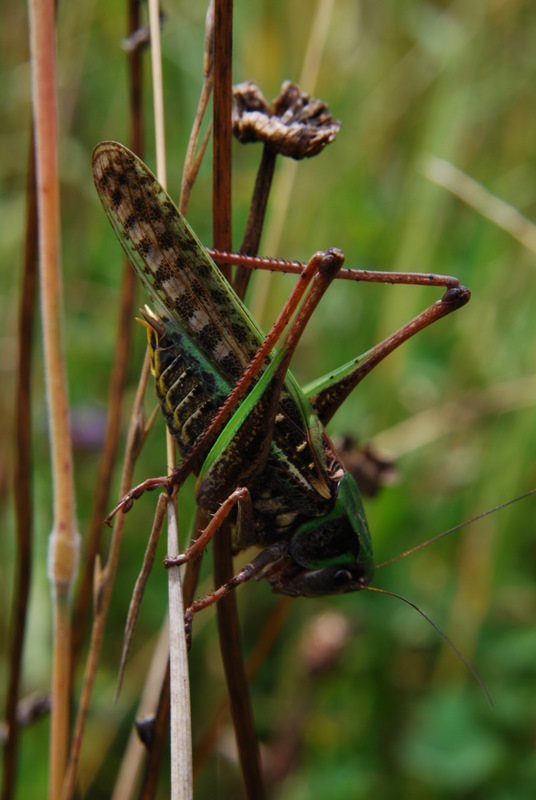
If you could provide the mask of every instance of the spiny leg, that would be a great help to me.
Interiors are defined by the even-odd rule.
[[[253,515],[252,508],[251,497],[248,489],[244,487],[237,487],[226,499],[215,513],[206,528],[200,532],[198,536],[190,546],[186,549],[184,553],[174,557],[166,556],[164,560],[165,567],[179,566],[192,560],[198,557],[218,530],[237,502],[242,516],[241,523],[247,526],[252,524]]]
[[[275,543],[262,550],[254,559],[242,568],[239,572],[213,592],[205,597],[194,602],[185,612],[185,630],[188,646],[191,644],[191,634],[193,617],[196,612],[200,611],[217,602],[231,591],[241,584],[245,583],[262,572],[271,565],[284,558],[286,554],[284,547],[280,543]]]
[[[337,274],[337,280],[348,280],[356,282],[384,283],[394,285],[423,285],[450,288],[460,288],[460,282],[457,277],[427,272],[407,272],[380,270],[357,269],[342,267]],[[300,275],[307,265],[301,262],[261,256],[250,256],[237,253],[230,253],[211,249],[207,249],[207,253],[211,256],[216,264],[228,264],[244,266],[250,269],[259,269],[288,274]]]
[[[132,508],[134,501],[140,498],[145,491],[152,491],[158,488],[166,489],[169,492],[172,486],[171,475],[167,475],[148,479],[134,487],[125,495],[120,500],[114,508],[105,519],[105,523],[109,525],[116,514],[120,511],[127,513]],[[178,487],[176,480],[174,484]]]
[[[204,530],[200,532],[199,536],[183,554],[175,557],[166,556],[164,563],[167,568],[179,566],[198,557],[209,542],[218,531],[235,505],[239,505],[238,527],[244,526],[248,527],[253,524],[253,513],[250,493],[247,488],[241,487],[233,492],[221,505]],[[191,634],[193,614],[216,602],[239,585],[246,582],[273,563],[284,557],[285,553],[284,547],[279,544],[273,544],[265,549],[254,559],[228,581],[206,597],[192,603],[185,613],[185,631],[189,647],[191,643]]]
[[[456,277],[432,273],[410,272],[397,272],[351,269],[341,267],[337,273],[336,278],[360,282],[383,283],[401,285],[421,285],[445,287],[447,290],[442,298],[364,355],[348,365],[342,370],[336,370],[342,376],[326,380],[323,389],[315,389],[324,380],[314,381],[309,392],[305,389],[306,394],[322,423],[326,425],[351,392],[366,375],[388,355],[419,331],[466,304],[470,298],[470,291],[461,285]],[[230,263],[251,268],[258,268],[294,274],[303,274],[304,264],[289,261],[208,250],[216,262]]]
[[[470,298],[470,291],[459,284],[458,279],[448,276],[418,273],[392,273],[341,269],[343,254],[336,250],[315,254],[305,268],[301,267],[301,279],[294,289],[264,342],[237,385],[220,410],[203,438],[189,456],[175,470],[171,475],[148,479],[134,488],[122,498],[106,519],[108,525],[119,509],[126,513],[143,493],[161,487],[174,495],[188,474],[203,460],[202,456],[207,450],[207,442],[214,441],[227,422],[238,402],[247,391],[291,318],[311,280],[323,270],[329,273],[329,277],[317,285],[309,297],[308,311],[301,310],[287,336],[287,350],[284,361],[278,368],[278,380],[281,384],[293,353],[312,311],[336,273],[336,277],[347,276],[354,280],[372,282],[388,282],[415,285],[448,286],[447,291],[442,298],[369,351],[364,358],[358,358],[345,374],[329,382],[318,391],[306,393],[322,423],[326,424],[361,380],[388,355],[418,332],[466,304]],[[333,266],[338,261],[338,268]]]

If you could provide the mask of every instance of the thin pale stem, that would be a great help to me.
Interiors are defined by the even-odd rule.
[[[63,310],[60,259],[60,213],[58,163],[57,91],[55,53],[55,6],[51,0],[29,0],[29,18],[36,158],[39,253],[44,352],[54,497],[53,528],[49,540],[49,579],[52,585],[54,616],[53,695],[51,727],[49,791],[51,797],[58,798],[65,770],[69,731],[70,622],[70,603],[71,587],[77,571],[79,552],[79,536],[76,525],[71,440],[69,426],[67,384],[63,353]]]
[[[168,581],[170,621],[170,674],[171,708],[171,796],[173,800],[190,800],[193,795],[191,727],[188,663],[183,626],[184,612],[182,605],[182,597],[180,571],[176,570],[173,575],[168,575]],[[157,166],[157,176],[164,189],[167,184],[165,152],[163,94],[160,37],[160,28],[158,0],[149,0],[152,66]],[[168,550],[177,553],[179,549],[176,502],[171,496],[168,500]],[[167,468],[172,471],[175,464],[175,443],[168,429],[166,435]]]
[[[172,797],[184,798],[193,797],[192,755],[192,744],[190,714],[190,691],[187,664],[187,650],[184,623],[180,569],[170,570],[168,578],[168,587],[170,618],[170,713],[172,752],[171,773]],[[175,503],[168,502],[168,554],[177,555],[179,551],[178,523]],[[173,613],[173,609],[178,609],[178,613]]]
[[[164,110],[160,34],[160,17],[158,0],[149,0],[149,21],[151,45],[151,57],[154,115],[157,175],[162,186],[166,188],[166,177],[167,173],[166,166],[165,134]]]

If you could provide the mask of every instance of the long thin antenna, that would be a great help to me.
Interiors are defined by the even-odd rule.
[[[376,570],[386,566],[410,555],[451,534],[506,507],[526,498],[532,495],[536,494],[536,488],[524,494],[503,503],[478,515],[447,530],[407,550],[402,553],[387,560],[376,566]]]
[[[361,590],[371,591],[390,596],[400,600],[404,603],[412,608],[420,614],[439,634],[455,653],[461,661],[471,673],[479,684],[491,708],[493,708],[493,703],[488,690],[482,678],[477,671],[467,659],[463,655],[443,630],[421,609],[414,603],[400,595],[384,589],[370,586],[363,586]]]

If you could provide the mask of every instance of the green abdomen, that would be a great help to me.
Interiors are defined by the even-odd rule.
[[[314,485],[316,474],[310,446],[301,427],[299,414],[285,394],[276,422],[270,454],[262,474],[252,482],[244,481],[251,492],[254,510],[255,528],[249,532],[247,541],[236,542],[241,548],[254,544],[262,546],[289,536],[302,520],[324,515],[332,505],[336,486],[334,481],[332,497],[320,496]],[[225,377],[213,369],[208,369],[201,356],[192,350],[191,341],[185,336],[181,338],[177,330],[170,336],[165,320],[150,319],[149,342],[152,372],[155,379],[155,389],[167,424],[183,458],[189,455],[198,440],[202,438],[233,387]],[[213,512],[226,498],[217,494],[205,503],[208,510]]]

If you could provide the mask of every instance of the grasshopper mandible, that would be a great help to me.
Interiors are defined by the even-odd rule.
[[[158,181],[140,159],[117,142],[103,142],[96,147],[92,159],[95,185],[109,219],[135,271],[151,297],[157,312],[142,311],[147,330],[152,370],[161,409],[183,459],[171,476],[149,479],[126,495],[114,510],[127,511],[144,490],[163,485],[174,495],[190,471],[197,475],[196,500],[214,519],[174,565],[198,555],[226,516],[238,505],[234,543],[238,551],[256,545],[262,551],[230,581],[186,611],[187,630],[194,614],[253,576],[267,578],[275,592],[296,596],[316,596],[357,591],[370,583],[374,570],[371,539],[358,487],[350,473],[345,471],[324,427],[360,380],[389,353],[421,329],[465,304],[471,295],[454,277],[418,273],[389,273],[342,269],[343,255],[338,249],[315,254],[306,266],[301,265],[299,281],[266,338]],[[442,298],[367,353],[317,381],[306,395],[288,369],[301,333],[323,293],[336,276],[362,281],[433,285],[447,288]]]

